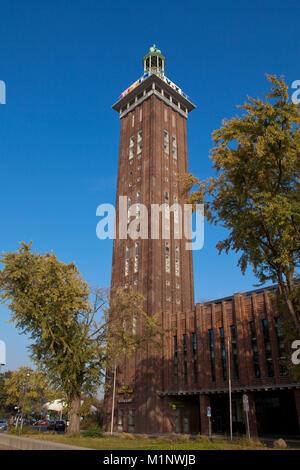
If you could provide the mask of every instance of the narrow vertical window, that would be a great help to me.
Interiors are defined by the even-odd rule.
[[[221,354],[221,363],[223,379],[224,381],[227,379],[226,362],[226,351],[225,346],[224,329],[222,326],[219,330],[220,334],[220,338]]]
[[[128,276],[129,272],[129,265],[130,251],[129,247],[126,247],[125,260],[125,276]]]
[[[237,345],[236,326],[234,325],[232,325],[230,329],[231,329],[231,345],[232,351],[233,371],[233,375],[234,379],[238,380],[239,378],[238,358],[237,353]]]
[[[132,196],[128,197],[128,224],[130,221],[131,216],[130,213],[130,208],[132,205],[132,197],[130,197]]]
[[[139,242],[136,242],[135,245],[135,257],[134,272],[137,273],[139,268]]]
[[[118,411],[118,431],[121,432],[123,431],[124,421],[124,410],[123,408],[119,408]]]
[[[216,379],[215,374],[215,361],[214,342],[213,331],[211,328],[209,331],[209,343],[210,355],[211,373],[211,379],[214,383]]]
[[[169,135],[167,131],[164,131],[163,136],[164,134],[164,152],[167,154],[169,154]]]
[[[164,203],[166,204],[165,209],[165,217],[168,221],[170,219],[170,215],[169,200],[169,193],[166,191],[164,195]]]
[[[173,113],[172,118],[172,127],[175,127],[175,117]]]
[[[135,409],[131,408],[129,410],[129,419],[128,423],[129,427],[129,432],[133,433],[135,430]]]
[[[187,336],[185,333],[183,336],[183,372],[184,384],[187,384]]]
[[[143,133],[141,129],[138,133],[137,146],[137,154],[140,154],[142,151],[142,143]]]
[[[285,376],[288,375],[288,370],[286,364],[286,354],[283,337],[282,330],[281,322],[280,321],[280,317],[276,317],[274,318],[275,322],[275,325],[277,341],[278,351],[279,362],[280,374],[281,376]]]
[[[135,123],[135,116],[133,113],[132,118],[132,127],[134,127]]]
[[[142,109],[140,109],[140,114],[139,112],[140,116],[140,122],[142,122],[142,116],[143,112],[142,114]]]
[[[175,248],[175,275],[178,276],[180,275],[180,267],[179,252],[179,248],[177,245]]]
[[[254,321],[251,321],[250,323],[251,341],[253,357],[254,373],[256,378],[260,378],[260,374],[259,359],[257,343],[256,332],[255,324]]]
[[[134,147],[135,139],[133,135],[130,139],[129,148],[129,159],[132,159],[134,155]]]
[[[197,363],[197,335],[196,333],[192,333],[192,345],[193,363],[193,379],[194,383],[196,383],[198,382]]]
[[[274,375],[273,363],[271,349],[271,345],[269,335],[268,323],[266,319],[263,320],[262,321],[263,333],[265,350],[265,354],[267,366],[267,372],[269,377],[273,377]]]
[[[164,121],[167,122],[167,109],[164,109]]]
[[[174,384],[178,384],[178,353],[177,340],[177,336],[175,336],[173,337],[174,351]]]
[[[165,268],[167,273],[170,273],[170,255],[169,242],[165,242]]]
[[[177,144],[176,137],[172,136],[172,155],[175,160],[177,159]]]
[[[137,325],[137,318],[136,314],[133,315],[132,328],[132,334],[135,335],[136,335]]]

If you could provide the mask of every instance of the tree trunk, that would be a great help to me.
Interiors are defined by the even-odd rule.
[[[81,407],[81,397],[78,393],[72,397],[71,403],[70,416],[70,421],[68,429],[68,434],[79,434],[80,432],[80,416],[79,411]]]
[[[293,322],[295,327],[295,331],[296,331],[298,336],[300,337],[300,325],[293,303],[290,298],[290,294],[291,294],[289,287],[289,285],[283,280],[282,273],[278,273],[279,284],[281,289],[281,294],[282,292],[288,311],[290,316]]]

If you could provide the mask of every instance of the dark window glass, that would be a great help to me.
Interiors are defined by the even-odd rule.
[[[183,368],[184,384],[187,384],[187,336],[185,333],[183,336]]]
[[[236,327],[237,326],[233,325],[231,327],[231,341],[232,353],[233,371],[233,375],[234,379],[238,380],[239,378],[238,358],[237,353],[237,342],[236,331]]]
[[[209,344],[210,354],[211,372],[211,378],[214,383],[215,380],[215,361],[214,344],[213,331],[211,328],[209,331]]]
[[[193,377],[194,383],[196,383],[198,382],[197,363],[197,335],[196,333],[192,333],[192,345],[193,363]]]
[[[223,380],[226,380],[227,379],[226,362],[226,357],[225,342],[224,333],[224,329],[223,327],[219,329],[220,335],[221,354],[221,362],[222,370]]]
[[[279,361],[280,375],[284,376],[288,375],[288,371],[286,363],[286,354],[283,337],[282,330],[281,322],[279,317],[275,317],[274,319],[275,321],[275,325],[277,340],[278,349]]]
[[[269,377],[273,377],[274,375],[273,362],[272,357],[270,340],[269,335],[268,321],[265,318],[263,321],[262,319],[263,333],[265,350],[265,354],[267,365],[267,372]]]
[[[174,342],[174,384],[178,384],[178,353],[177,340],[177,336],[174,336],[173,340]]]
[[[251,341],[253,356],[254,373],[256,378],[260,378],[260,374],[259,359],[258,352],[256,335],[256,331],[254,321],[251,321],[250,324]]]

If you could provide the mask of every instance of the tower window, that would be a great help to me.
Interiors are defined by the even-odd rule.
[[[178,276],[179,276],[180,270],[179,252],[179,248],[177,245],[175,248],[175,275]]]
[[[137,152],[138,154],[141,153],[142,149],[142,135],[143,135],[142,131],[140,131],[138,132],[137,147]]]
[[[142,202],[141,201],[141,192],[137,192],[136,201],[138,203]]]
[[[167,122],[167,109],[164,109],[164,121]]]
[[[129,148],[129,159],[133,158],[134,154],[134,148],[135,138],[133,135],[130,139]]]
[[[169,135],[167,131],[164,131],[163,135],[164,137],[164,152],[168,154],[169,152]]]
[[[132,118],[132,127],[134,127],[135,121],[135,116],[133,113]]]
[[[130,212],[130,208],[132,205],[132,198],[130,195],[128,198],[128,224],[130,221],[130,217],[131,219]]]
[[[176,137],[172,136],[172,155],[175,160],[177,159],[177,144]]]
[[[142,109],[140,109],[140,122],[142,122],[142,116],[143,112],[142,114]]]
[[[139,268],[139,242],[136,242],[135,245],[135,257],[134,272],[137,273]]]
[[[167,273],[170,273],[170,255],[169,242],[165,242],[165,268]]]
[[[172,127],[175,127],[175,117],[176,116],[172,115]]]
[[[129,265],[130,251],[129,247],[126,247],[125,260],[125,276],[128,276],[129,272]]]

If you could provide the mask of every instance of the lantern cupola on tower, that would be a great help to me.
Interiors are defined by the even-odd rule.
[[[162,54],[160,50],[154,45],[150,47],[149,51],[143,58],[144,73],[148,72],[152,74],[152,73],[157,75],[160,76],[164,76],[165,62],[165,58]]]

